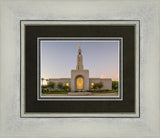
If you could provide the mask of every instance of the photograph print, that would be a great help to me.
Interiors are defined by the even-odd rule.
[[[39,59],[40,67],[39,77],[40,81],[40,90],[39,94],[41,98],[45,98],[64,97],[97,97],[116,98],[120,98],[120,81],[119,83],[120,75],[120,47],[122,47],[120,39],[115,39],[107,38],[98,40],[90,39],[70,39],[62,40],[64,39],[57,40],[50,38],[39,38],[39,46],[40,61]]]

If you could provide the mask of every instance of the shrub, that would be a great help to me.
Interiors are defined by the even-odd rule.
[[[97,83],[96,82],[93,86],[93,88],[95,91],[98,87],[100,90],[103,86],[103,83],[101,82]]]
[[[118,88],[118,81],[112,81],[112,89],[117,90]]]
[[[66,91],[70,91],[70,87],[68,86],[63,86],[63,89]]]
[[[47,85],[42,85],[42,87],[41,85],[42,89],[47,88]]]
[[[63,85],[60,81],[57,85],[57,88],[61,90],[62,88],[63,90]]]
[[[97,86],[100,90],[103,86],[103,83],[101,82],[99,83],[97,83]]]
[[[93,88],[94,90],[98,88],[97,87],[96,82],[93,86]]]
[[[50,88],[54,88],[55,84],[54,82],[48,82],[48,83],[47,87]]]

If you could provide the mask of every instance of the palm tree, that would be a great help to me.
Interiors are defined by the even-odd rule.
[[[42,87],[43,85],[43,81],[46,79],[42,78],[41,77],[42,83]]]
[[[49,79],[46,79],[48,85],[48,83]]]

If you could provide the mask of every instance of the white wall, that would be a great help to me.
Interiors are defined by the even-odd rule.
[[[92,83],[97,83],[102,82],[103,83],[103,87],[100,89],[104,90],[102,89],[107,90],[112,90],[112,79],[108,79],[94,78],[89,78],[90,89],[91,87],[91,83],[94,82]]]
[[[50,77],[49,82],[54,82],[55,84],[55,85],[54,89],[50,89],[53,90],[57,89],[57,85],[60,81],[63,85],[64,86],[67,84],[65,83],[69,83],[69,87],[71,87],[71,79],[70,78],[66,78],[52,79]]]

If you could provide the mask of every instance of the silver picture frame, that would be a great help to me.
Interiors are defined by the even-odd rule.
[[[21,117],[139,117],[139,112],[140,108],[139,101],[139,54],[139,26],[139,21],[133,20],[129,21],[21,21],[21,72]],[[136,69],[135,76],[135,100],[135,112],[133,113],[82,113],[26,113],[25,110],[25,34],[24,30],[26,25],[40,25],[38,26],[47,25],[113,25],[128,26],[132,25],[135,26],[135,71]],[[75,97],[71,98],[72,97],[67,98],[63,97],[54,98],[52,97],[51,99],[43,98],[40,97],[40,80],[39,76],[40,72],[39,64],[37,66],[38,76],[37,80],[38,82],[37,89],[38,87],[37,96],[37,100],[40,101],[100,101],[98,100],[105,101],[119,101],[123,100],[123,76],[122,78],[123,72],[123,61],[122,63],[123,56],[122,58],[123,53],[122,52],[123,48],[122,46],[121,48],[120,54],[121,56],[120,72],[120,80],[121,84],[120,86],[121,96],[117,98],[118,99],[112,97],[108,98],[104,97],[105,98],[100,97],[92,98],[93,97],[89,98],[86,99],[81,97],[76,99]],[[114,37],[116,38],[109,38],[112,39],[118,39],[122,40],[121,44],[123,47],[123,38],[117,37],[119,38]],[[37,44],[37,49],[38,53],[39,53],[39,47],[38,42]],[[38,54],[37,58],[38,62],[39,63],[39,54]],[[37,38],[37,39],[37,43],[40,38]],[[47,38],[50,39],[54,39],[52,38]],[[86,39],[84,38],[79,38],[82,39]],[[105,39],[107,38],[103,38],[101,39]]]

